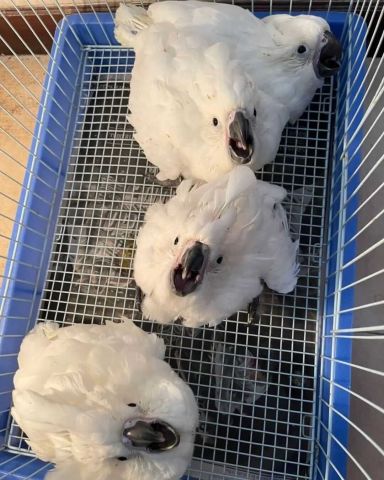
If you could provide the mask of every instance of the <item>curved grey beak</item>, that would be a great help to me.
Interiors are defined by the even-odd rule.
[[[168,423],[158,420],[150,422],[143,420],[138,420],[133,422],[131,421],[126,422],[122,434],[122,441],[125,445],[139,449],[155,452],[159,452],[172,449],[178,445],[180,441],[180,437],[178,434]]]
[[[331,31],[327,31],[323,34],[326,41],[325,45],[323,46],[321,50],[317,67],[318,75],[323,78],[326,77],[331,76],[337,73],[340,67],[340,63],[342,55],[342,48],[340,43]]]
[[[249,163],[253,154],[254,142],[250,121],[242,110],[237,110],[229,126],[229,147],[232,159],[238,164],[243,165]]]
[[[124,429],[123,434],[131,443],[135,447],[147,447],[153,443],[161,443],[165,440],[163,434],[159,431],[155,431],[150,423],[142,421],[138,421],[134,426]]]
[[[177,296],[184,296],[192,293],[203,280],[206,267],[208,262],[210,249],[208,245],[203,244],[202,242],[196,241],[192,246],[185,251],[180,263],[173,271],[171,281],[173,290]]]

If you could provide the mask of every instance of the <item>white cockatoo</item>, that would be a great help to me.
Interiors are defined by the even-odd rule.
[[[254,174],[248,167],[238,166],[215,181],[203,184],[193,184],[192,180],[184,180],[178,188],[176,195],[165,204],[153,204],[147,211],[144,224],[137,237],[137,248],[134,263],[134,277],[143,297],[141,305],[144,316],[162,323],[168,323],[181,318],[186,326],[195,327],[205,324],[216,325],[228,316],[243,308],[262,292],[262,280],[272,289],[284,294],[293,290],[296,284],[298,273],[297,253],[298,243],[292,241],[289,235],[285,211],[280,203],[286,195],[285,189],[256,179]]]
[[[189,178],[211,180],[239,164],[246,164],[255,170],[274,160],[283,128],[288,121],[294,122],[302,114],[318,88],[322,86],[324,76],[337,72],[342,51],[327,22],[319,17],[307,15],[273,15],[261,20],[245,9],[232,5],[191,1],[163,1],[150,5],[148,11],[133,5],[121,5],[115,15],[115,37],[123,46],[135,48],[135,62],[132,75],[129,106],[131,111],[130,120],[136,131],[136,137],[150,162],[159,167],[158,180],[174,179],[179,175]]]
[[[126,318],[122,323],[109,323],[105,325],[75,325],[63,328],[54,323],[40,323],[27,335],[22,343],[18,359],[20,369],[15,373],[12,415],[28,437],[28,443],[39,458],[56,464],[55,468],[47,473],[46,480],[177,480],[185,471],[192,457],[195,429],[198,422],[197,406],[191,390],[163,360],[165,348],[163,340],[153,334],[147,334]]]
[[[133,35],[127,23],[136,21],[136,15],[144,15],[138,7],[123,5],[117,10],[115,36],[124,45],[135,46],[135,62],[132,74],[129,104],[130,114],[128,118],[135,129],[135,137],[145,152],[147,160],[159,168],[158,181],[174,180],[180,177],[211,181],[237,165],[246,165],[255,170],[274,160],[280,143],[282,131],[288,120],[288,111],[258,88],[255,82],[244,69],[241,62],[234,55],[226,41],[213,38],[206,41],[190,28],[182,30],[168,23],[155,23]]]
[[[272,49],[261,49],[258,56],[263,58],[259,62],[251,62],[249,68],[250,74],[260,89],[271,96],[274,100],[280,102],[289,110],[289,123],[294,123],[303,113],[311,101],[317,89],[323,86],[324,78],[336,74],[339,70],[342,53],[341,45],[330,29],[329,24],[321,17],[310,15],[303,15],[293,16],[285,14],[279,14],[266,17],[262,21],[275,45]],[[252,50],[247,51],[252,55]]]

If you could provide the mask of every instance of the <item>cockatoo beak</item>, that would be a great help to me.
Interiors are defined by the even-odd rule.
[[[180,441],[180,436],[173,427],[166,422],[158,420],[149,420],[140,419],[132,420],[132,419],[125,422],[122,434],[122,443],[130,448],[135,448],[152,452],[162,452],[176,447]]]
[[[181,261],[171,273],[171,283],[173,291],[179,296],[185,296],[193,292],[202,282],[208,262],[210,249],[208,246],[198,241],[196,241],[193,245],[186,249],[181,259]]]
[[[247,164],[251,161],[254,147],[254,141],[250,121],[243,110],[237,110],[230,115],[230,120],[228,134],[229,144],[229,148],[232,159],[236,164],[243,165]]]
[[[326,31],[324,34],[325,43],[321,50],[317,65],[318,76],[323,78],[326,77],[331,76],[337,73],[340,67],[340,63],[342,55],[342,48],[340,43],[331,31]]]

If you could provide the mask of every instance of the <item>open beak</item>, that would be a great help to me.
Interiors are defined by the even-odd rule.
[[[254,142],[250,122],[246,116],[244,111],[240,110],[235,112],[234,116],[229,125],[229,147],[231,156],[234,162],[241,165],[248,164],[251,160],[254,147]]]
[[[208,246],[198,241],[196,241],[192,246],[185,251],[180,262],[172,272],[171,277],[171,282],[173,290],[178,296],[185,296],[191,293],[200,285],[203,280],[209,257],[210,250]]]
[[[180,436],[173,427],[166,422],[158,420],[147,421],[142,419],[136,419],[125,422],[122,434],[122,442],[127,446],[131,448],[135,448],[152,452],[160,452],[169,450],[174,448],[180,443]]]
[[[342,55],[342,48],[340,43],[331,31],[326,31],[324,35],[326,42],[322,48],[320,54],[317,67],[318,75],[323,78],[326,77],[331,76],[337,73],[340,67],[340,63]]]

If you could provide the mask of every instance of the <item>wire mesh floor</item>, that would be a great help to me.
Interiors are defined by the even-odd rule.
[[[313,425],[317,347],[321,284],[321,264],[326,208],[328,159],[330,155],[335,89],[330,80],[315,98],[308,111],[297,124],[286,128],[276,162],[266,167],[259,177],[285,187],[288,192],[286,206],[293,236],[300,236],[302,274],[294,294],[282,296],[267,290],[261,295],[255,322],[246,312],[240,312],[215,328],[188,329],[179,325],[163,326],[143,320],[136,306],[135,287],[131,277],[136,234],[148,206],[156,201],[167,199],[173,191],[153,184],[146,174],[152,170],[132,135],[132,128],[127,121],[130,72],[133,62],[133,55],[123,48],[85,48],[77,122],[70,165],[39,317],[62,323],[98,323],[124,315],[135,318],[145,329],[158,332],[167,342],[167,359],[192,388],[198,400],[201,418],[190,476],[201,479],[240,479],[279,478],[309,478],[314,451]],[[30,453],[19,426],[11,423],[7,445],[13,451]]]

